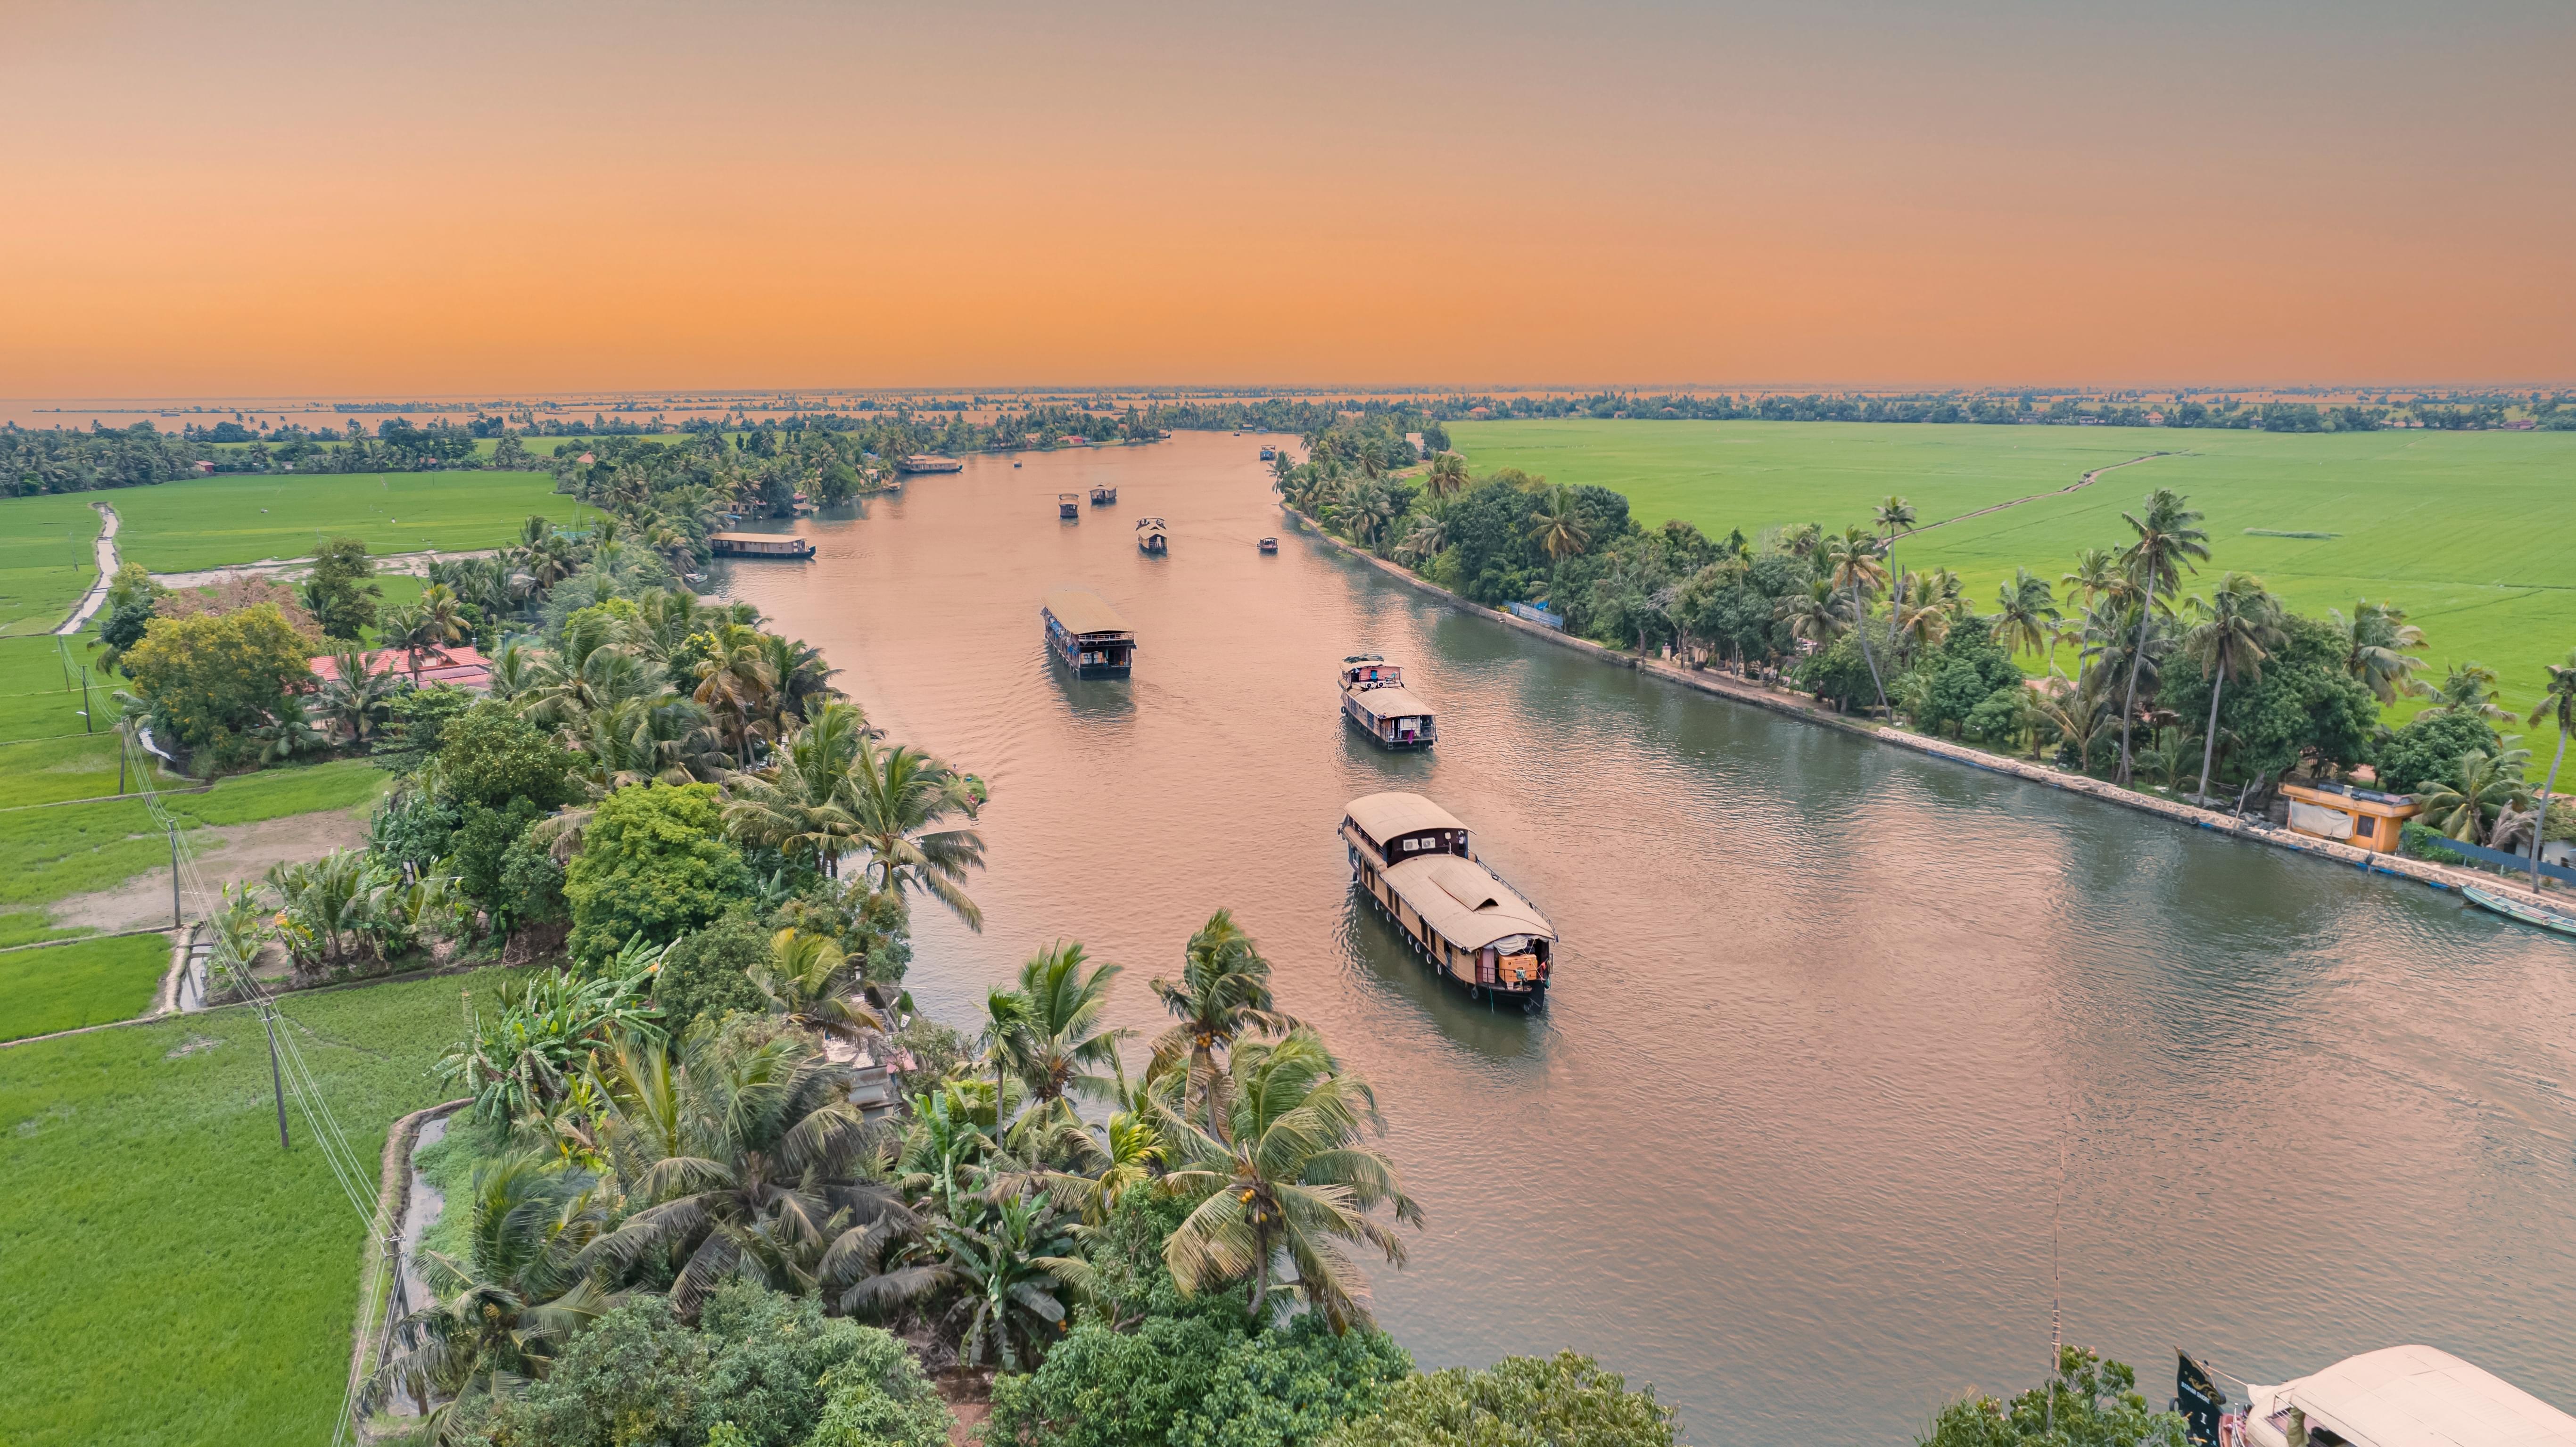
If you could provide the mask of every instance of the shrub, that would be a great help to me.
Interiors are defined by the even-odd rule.
[[[2396,793],[2412,793],[2455,776],[2459,759],[2474,749],[2493,757],[2500,749],[2499,737],[2489,723],[2472,712],[2422,712],[2380,742],[2377,767],[2378,789]]]
[[[677,1038],[698,1018],[720,1019],[729,1010],[765,1010],[767,1001],[748,976],[749,969],[770,959],[770,935],[746,915],[738,914],[680,937],[661,959],[652,996],[663,1013],[666,1028]]]
[[[1631,1394],[1618,1374],[1605,1372],[1590,1358],[1565,1351],[1550,1359],[1510,1357],[1485,1370],[1449,1369],[1404,1381],[1391,1388],[1379,1412],[1347,1422],[1321,1439],[1322,1447],[1671,1447],[1677,1440],[1676,1412],[1655,1400],[1651,1388]]]
[[[486,699],[478,702],[441,727],[438,743],[441,794],[452,804],[505,808],[514,800],[526,800],[543,814],[574,800],[578,792],[571,777],[579,759],[505,704]]]
[[[576,959],[592,963],[608,958],[635,935],[662,945],[723,916],[731,905],[750,899],[753,883],[738,851],[722,837],[718,795],[713,785],[642,785],[619,790],[601,802],[567,871],[563,888],[574,923],[568,946]]]
[[[1919,1447],[2110,1447],[2186,1447],[2185,1421],[2176,1413],[2151,1411],[2144,1396],[2136,1391],[2134,1371],[2122,1363],[2102,1360],[2082,1348],[2062,1347],[2059,1375],[2044,1387],[2024,1391],[2005,1404],[1979,1394],[1948,1404],[1937,1414]]]

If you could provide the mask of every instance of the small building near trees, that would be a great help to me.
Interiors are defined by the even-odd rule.
[[[2396,852],[2403,821],[2419,812],[2418,806],[2405,796],[2330,784],[2284,784],[2279,791],[2289,800],[2289,827],[2296,832],[2346,843],[2375,852]]]

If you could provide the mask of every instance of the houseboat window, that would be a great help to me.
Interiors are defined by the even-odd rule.
[[[1421,841],[1407,837],[1403,842],[1403,851],[1408,852],[1414,852],[1419,849]]]
[[[2374,837],[2375,818],[2369,816],[2357,816],[2354,829],[2354,836],[2365,839]]]

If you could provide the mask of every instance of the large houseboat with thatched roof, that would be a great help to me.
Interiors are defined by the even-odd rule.
[[[1129,677],[1137,636],[1113,607],[1095,593],[1080,589],[1062,589],[1046,593],[1041,610],[1049,647],[1078,677],[1088,679]]]
[[[1466,987],[1472,996],[1537,1005],[1549,984],[1556,933],[1547,918],[1476,858],[1466,825],[1418,793],[1387,792],[1357,798],[1348,805],[1339,833],[1346,845],[1356,883],[1436,971]]]

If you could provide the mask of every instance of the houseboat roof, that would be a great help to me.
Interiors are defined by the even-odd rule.
[[[2256,1407],[2298,1406],[2312,1426],[2325,1426],[2357,1447],[2576,1447],[2576,1418],[2470,1363],[2430,1346],[2404,1345],[2365,1353],[2277,1387],[2250,1389]]]
[[[1132,631],[1129,625],[1110,604],[1089,590],[1065,589],[1048,592],[1042,601],[1046,612],[1069,632],[1082,635]]]
[[[1359,691],[1352,696],[1357,706],[1378,718],[1403,717],[1433,717],[1434,709],[1401,685],[1384,685]],[[1420,827],[1454,827],[1450,825],[1425,825]],[[1382,837],[1371,831],[1373,837]]]
[[[1461,949],[1478,949],[1515,935],[1554,940],[1553,927],[1535,908],[1481,864],[1455,854],[1435,853],[1392,861],[1382,873],[1389,886],[1437,933]]]
[[[1385,792],[1357,798],[1347,806],[1346,813],[1353,823],[1373,841],[1381,841],[1416,831],[1434,829],[1466,829],[1467,825],[1422,795],[1403,792]]]

